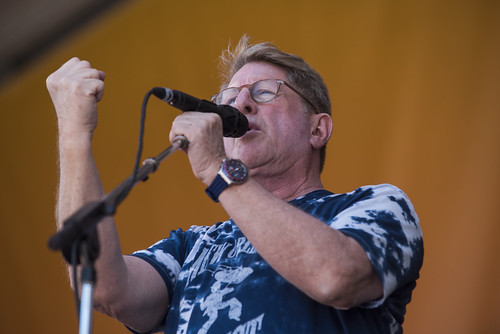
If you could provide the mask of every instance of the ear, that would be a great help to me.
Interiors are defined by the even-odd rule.
[[[318,149],[322,147],[327,143],[331,136],[333,127],[331,118],[328,114],[324,113],[314,114],[311,117],[311,131],[310,142],[313,148]]]

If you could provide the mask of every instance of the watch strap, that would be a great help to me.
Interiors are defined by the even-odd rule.
[[[210,185],[210,186],[205,189],[206,192],[209,197],[215,202],[219,202],[218,198],[222,191],[226,189],[229,185],[227,181],[223,179],[223,177],[219,174],[217,174],[215,178]]]

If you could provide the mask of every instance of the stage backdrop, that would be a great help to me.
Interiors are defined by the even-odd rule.
[[[221,50],[247,32],[256,41],[272,41],[285,50],[302,56],[322,74],[330,90],[333,103],[334,135],[329,146],[323,185],[335,192],[346,192],[364,184],[391,183],[401,187],[413,201],[420,217],[425,239],[425,258],[421,276],[407,311],[404,333],[427,334],[500,333],[499,244],[500,150],[500,2],[483,0],[459,1],[299,1],[289,0],[240,2],[230,1],[177,1],[151,0],[126,2],[74,34],[3,85],[0,92],[1,132],[0,242],[2,250],[0,321],[4,333],[77,333],[75,308],[60,255],[49,251],[45,243],[54,230],[54,210],[57,176],[55,115],[45,87],[45,78],[71,57],[79,56],[107,73],[105,95],[100,105],[99,125],[94,138],[95,154],[106,190],[110,190],[130,174],[136,150],[140,108],[144,94],[154,86],[165,86],[208,99],[218,88],[217,59]],[[164,162],[148,182],[138,185],[120,207],[116,217],[125,254],[147,246],[168,235],[171,229],[197,224],[210,224],[226,218],[225,213],[205,195],[203,186],[193,176],[185,155],[179,152]],[[144,157],[155,155],[169,145],[168,136],[171,121],[180,112],[153,98],[148,107]],[[95,333],[127,333],[125,327],[96,312],[94,326]]]

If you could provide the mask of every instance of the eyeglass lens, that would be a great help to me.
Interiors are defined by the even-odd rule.
[[[268,102],[275,98],[279,88],[280,83],[276,80],[272,79],[270,80],[264,80],[258,81],[250,85],[244,85],[240,87],[235,87],[227,88],[223,90],[216,96],[215,103],[217,104],[232,105],[235,101],[240,92],[244,88],[249,88],[251,96],[254,101],[262,103],[264,102]]]

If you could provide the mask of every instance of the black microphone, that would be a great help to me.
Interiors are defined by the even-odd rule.
[[[242,136],[248,131],[248,119],[237,109],[228,105],[218,105],[206,100],[202,100],[182,92],[162,87],[156,87],[152,89],[152,93],[158,98],[183,111],[188,111],[209,112],[218,114],[221,117],[223,125],[223,136],[237,138]]]

